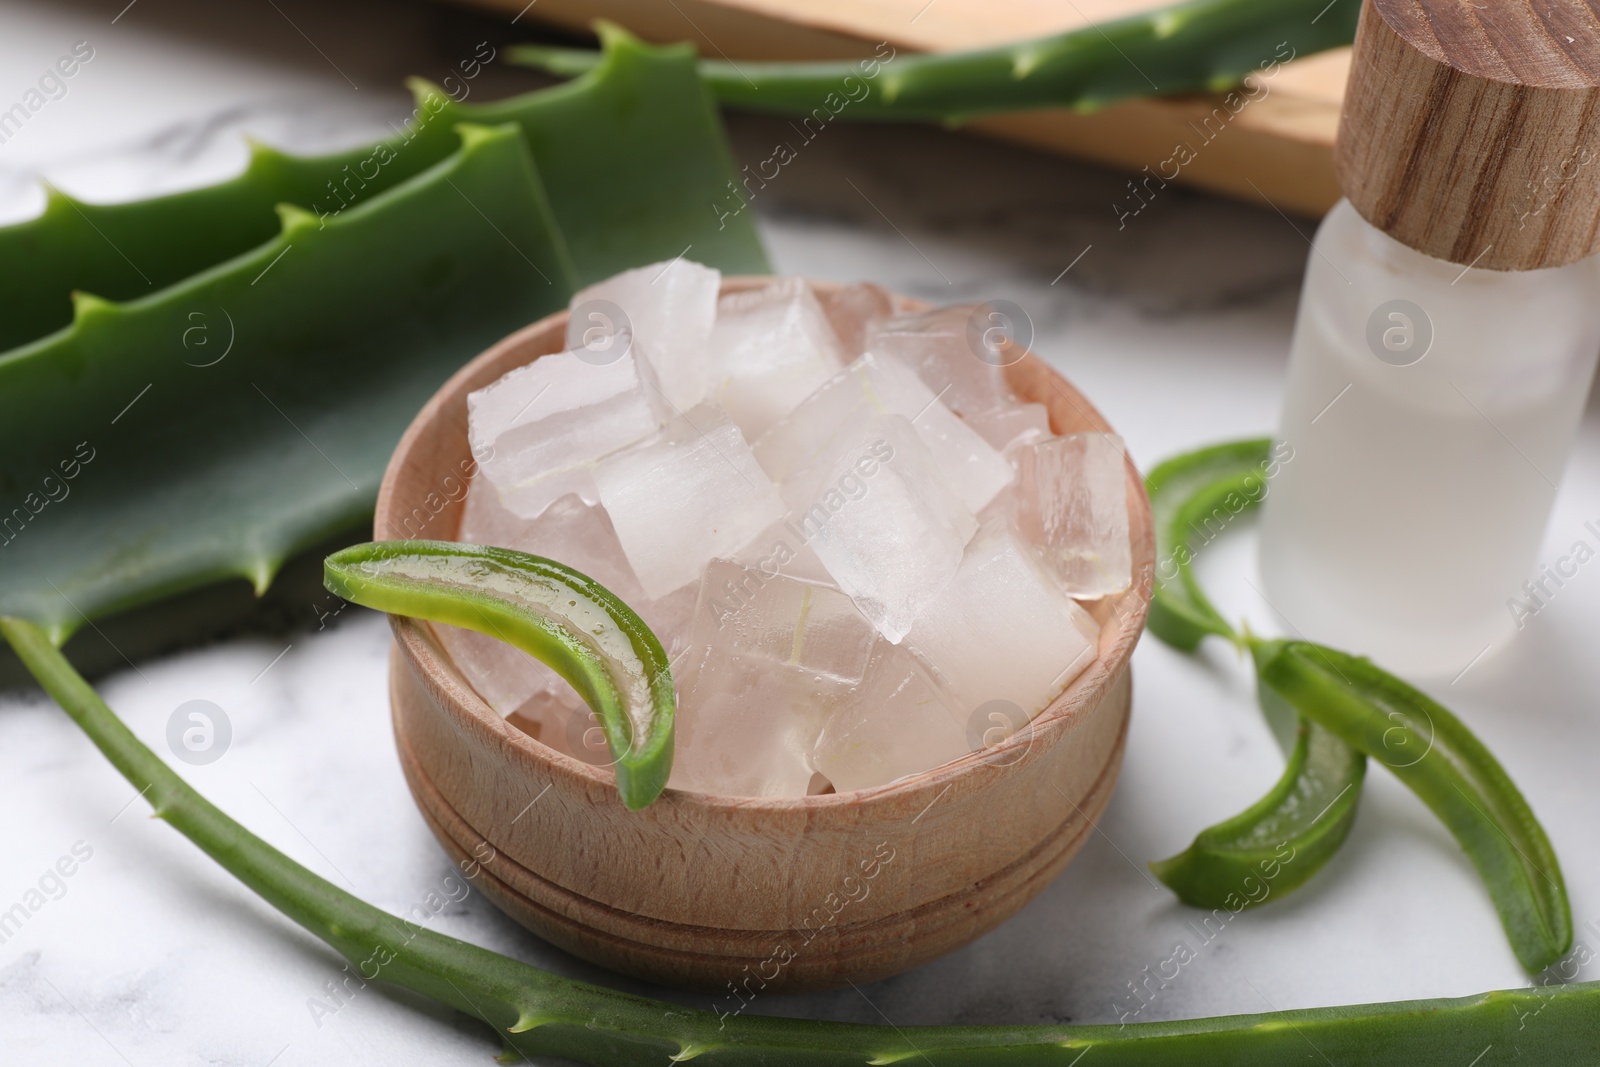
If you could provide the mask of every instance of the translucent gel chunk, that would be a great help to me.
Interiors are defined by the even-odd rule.
[[[971,714],[990,701],[1009,701],[1031,719],[1096,658],[1099,628],[1091,616],[1045,574],[1032,550],[1004,522],[991,521],[973,538],[954,578],[923,608],[903,643],[930,663],[949,687],[949,693],[964,713]]]
[[[704,401],[709,381],[709,341],[715,318],[721,278],[720,271],[682,258],[627,271],[577,292],[571,300],[566,342],[569,349],[589,348],[598,349],[623,330],[643,344],[664,395],[672,407],[684,411]],[[623,312],[619,323],[611,307]]]
[[[1014,453],[1019,472],[1018,515],[1020,528],[1034,544],[1064,588],[1075,597],[1092,599],[1122,592],[1131,586],[1132,568],[1127,505],[1124,445],[1118,436],[1099,433],[1080,433],[1024,446]]]
[[[662,412],[647,383],[647,371],[636,346],[605,365],[587,362],[571,351],[544,356],[468,396],[469,438],[474,454],[481,457],[481,475],[494,485],[508,510],[525,518],[536,518],[551,502],[568,493],[576,493],[590,504],[598,499],[592,476],[594,462],[659,431]]]
[[[873,631],[848,598],[838,591],[760,572],[722,559],[710,564],[700,587],[687,666],[679,683],[678,741],[671,786],[720,795],[805,796],[814,774],[809,755],[828,713],[847,701],[864,674]]]
[[[775,486],[756,463],[741,432],[716,405],[704,404],[670,420],[662,434],[610,457],[595,466],[595,481],[626,555],[647,596],[660,598],[696,580],[712,557],[730,557],[783,515],[783,502]]]
[[[711,340],[712,398],[720,405],[752,442],[842,367],[844,354],[823,310],[803,279],[790,277],[765,288],[722,296]]]
[[[891,643],[901,640],[920,609],[948,582],[960,566],[964,547],[976,528],[976,520],[942,478],[931,454],[905,417],[877,415],[859,430],[837,460],[794,505],[789,527],[806,540],[840,589],[852,597],[862,612]]]

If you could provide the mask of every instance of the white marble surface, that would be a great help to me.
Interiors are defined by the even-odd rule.
[[[1018,917],[972,946],[915,972],[856,991],[763,999],[757,1010],[876,1023],[1112,1021],[1134,1005],[1126,985],[1186,939],[1199,953],[1138,1019],[1466,993],[1525,982],[1470,865],[1431,814],[1376,767],[1353,834],[1338,858],[1304,891],[1242,915],[1202,947],[1186,910],[1144,874],[1143,862],[1180,850],[1196,830],[1253,802],[1281,770],[1281,758],[1254,708],[1248,674],[1226,649],[1187,659],[1148,639],[1137,651],[1134,722],[1123,779],[1099,830],[1066,874]],[[1141,465],[1204,442],[1271,431],[1309,223],[1172,189],[1119,231],[1113,209],[1123,178],[933,130],[837,127],[814,142],[757,203],[763,235],[779,270],[840,279],[867,278],[936,301],[1004,296],[1028,310],[1038,330],[1036,348],[1069,374],[1117,424]],[[403,993],[370,987],[332,1014],[311,1009],[341,967],[334,954],[265,906],[159,821],[45,698],[27,691],[0,695],[0,911],[23,899],[62,855],[93,850],[21,929],[0,945],[0,1063],[101,1065],[485,1063],[498,1046],[482,1027]],[[479,39],[464,15],[395,3],[207,5],[146,0],[96,3],[0,3],[0,107],[10,104],[75,40],[92,41],[96,58],[0,152],[0,216],[17,218],[37,209],[39,173],[88,198],[126,198],[215,179],[243,165],[239,130],[299,149],[366,140],[406,113],[403,74],[443,75],[459,42]],[[409,911],[452,871],[413,807],[392,753],[384,686],[387,629],[378,617],[350,612],[332,628],[233,640],[130,668],[103,681],[103,693],[143,738],[162,752],[167,718],[185,700],[212,700],[231,718],[234,740],[219,762],[182,770],[225,809],[287,852],[382,907]],[[1580,938],[1600,945],[1600,852],[1596,848],[1599,658],[1586,650],[1600,620],[1600,578],[1584,570],[1508,649],[1431,688],[1480,732],[1524,788],[1563,858]],[[573,975],[636,988],[538,942],[472,892],[431,919],[436,928]],[[1547,558],[1564,550],[1600,512],[1600,413],[1592,409],[1547,539]],[[1249,535],[1221,540],[1202,559],[1207,580],[1228,608],[1271,630],[1272,613],[1251,598]],[[759,160],[782,131],[770,119],[734,118],[735,149]],[[656,991],[704,1007],[707,996]]]

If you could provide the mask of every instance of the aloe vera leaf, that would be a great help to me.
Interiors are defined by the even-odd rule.
[[[809,115],[821,110],[829,118],[960,121],[983,114],[1046,107],[1068,107],[1087,112],[1130,97],[1202,92],[1235,86],[1251,73],[1270,73],[1292,58],[1352,43],[1361,4],[1354,0],[1188,0],[1180,3],[1056,35],[1006,45],[959,52],[898,55],[880,45],[876,60],[811,62],[701,61],[700,74],[720,102],[753,109]],[[508,51],[510,61],[562,76],[582,75],[601,61],[591,50],[522,45]],[[1255,99],[1261,89],[1240,98]]]
[[[1536,817],[1504,769],[1476,736],[1451,712],[1418,690],[1362,658],[1302,641],[1261,641],[1255,647],[1261,681],[1286,699],[1298,712],[1386,766],[1436,814],[1457,839],[1482,877],[1517,957],[1526,969],[1535,973],[1558,959],[1570,948],[1573,935],[1570,907],[1557,857]]]
[[[556,561],[513,550],[450,542],[402,540],[356,544],[330,555],[325,562],[326,588],[343,599],[385,612],[472,629],[504,641],[546,663],[571,684],[597,714],[613,757],[619,795],[630,810],[648,806],[664,789],[672,765],[675,694],[667,657],[657,638],[633,610],[598,582]]]
[[[215,582],[96,620],[93,627],[82,627],[60,646],[84,677],[94,680],[144,661],[208,643],[237,637],[284,638],[280,645],[291,642],[291,633],[329,629],[357,613],[328,591],[323,583],[323,560],[328,553],[371,535],[370,527],[343,531],[291,555],[274,575],[270,587],[259,595],[244,581]],[[0,694],[31,684],[31,677],[5,644],[0,641]]]
[[[685,256],[729,274],[765,274],[771,271],[757,236],[752,212],[733,214],[718,211],[737,175],[713,98],[696,75],[692,46],[649,47],[609,22],[597,26],[605,50],[596,78],[497,103],[459,106],[462,115],[479,122],[517,121],[529,143],[549,193],[558,224],[569,238],[581,287],[642,264]]]
[[[1148,627],[1159,639],[1183,651],[1193,651],[1208,634],[1238,641],[1235,630],[1210,603],[1193,572],[1193,562],[1206,543],[1223,532],[1241,515],[1254,509],[1264,496],[1279,459],[1272,440],[1264,438],[1225,443],[1187,453],[1157,465],[1145,479],[1157,542],[1157,559]]]
[[[1155,875],[1185,903],[1200,908],[1238,910],[1277,899],[1306,883],[1333,857],[1348,835],[1355,818],[1366,767],[1366,757],[1320,725],[1299,718],[1286,706],[1289,717],[1297,723],[1285,770],[1270,792],[1244,811],[1199,833],[1186,851],[1150,865]],[[1260,683],[1258,695],[1270,720],[1283,718],[1267,709],[1283,699],[1269,687]]]
[[[1249,906],[1278,898],[1305,883],[1335,855],[1353,825],[1365,772],[1365,757],[1313,721],[1301,719],[1271,688],[1258,681],[1258,697],[1263,713],[1290,757],[1282,775],[1266,795],[1241,813],[1200,832],[1185,852],[1152,864],[1152,869],[1185,903],[1206,908]],[[1209,633],[1237,642],[1242,640],[1209,601],[1195,576],[1192,564],[1206,543],[1228,530],[1236,519],[1254,510],[1266,494],[1284,449],[1266,438],[1220,444],[1176,457],[1157,466],[1146,479],[1157,537],[1157,566],[1149,621],[1152,633],[1182,651],[1192,651]]]
[[[178,830],[258,895],[370,976],[411,989],[490,1024],[515,1054],[557,1056],[594,1067],[624,1067],[692,1061],[715,1067],[837,1067],[921,1063],[967,1067],[1072,1066],[1081,1062],[1138,1067],[1279,1067],[1287,1063],[1336,1063],[1343,1067],[1478,1067],[1587,1062],[1600,1042],[1600,983],[1553,984],[1458,998],[1319,1008],[1191,1020],[1079,1026],[881,1026],[813,1021],[685,1008],[565,978],[405,921],[371,906],[289,859],[207,801],[136,738],[58,651],[42,629],[24,620],[0,618],[0,630],[39,682],[162,819]]]
[[[462,127],[460,152],[421,175],[323,224],[303,210],[284,207],[282,234],[271,243],[152,296],[122,305],[80,295],[73,328],[0,358],[0,484],[12,508],[0,515],[0,612],[39,621],[59,640],[89,619],[232,576],[242,576],[262,590],[290,552],[365,521],[393,443],[428,396],[465,360],[515,328],[565,305],[573,286],[559,234],[551,222],[526,145],[516,128]],[[464,471],[439,485],[439,494],[463,491]],[[195,343],[197,327],[210,332],[206,345]]]
[[[51,190],[42,216],[0,230],[0,351],[34,340],[73,321],[69,293],[83,290],[114,301],[143,297],[271,240],[279,229],[275,205],[290,202],[331,221],[340,211],[415,177],[456,150],[455,124],[516,124],[531,147],[556,223],[567,238],[581,286],[628,268],[685,254],[730,273],[768,272],[750,214],[718,218],[711,205],[725,198],[735,173],[710,96],[694,72],[693,52],[686,46],[650,47],[611,27],[595,69],[577,82],[486,104],[456,103],[442,90],[415,78],[410,84],[417,98],[416,117],[402,134],[368,146],[321,157],[295,157],[255,144],[245,173],[219,185],[131,203],[103,205],[82,203]]]

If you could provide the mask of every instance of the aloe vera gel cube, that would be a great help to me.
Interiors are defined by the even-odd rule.
[[[767,573],[720,559],[707,568],[699,590],[690,643],[678,684],[680,752],[669,784],[676,787],[717,793],[736,783],[740,796],[804,796],[812,778],[811,751],[830,711],[849,702],[866,669],[875,634],[848,598],[837,590]]]
[[[887,640],[899,642],[922,608],[955,573],[960,564],[964,546],[976,528],[976,520],[942,476],[935,459],[905,417],[892,415],[872,418],[858,431],[836,461],[804,485],[807,491],[788,497],[795,511],[790,520],[812,548],[832,578]]]
[[[832,462],[852,441],[858,426],[875,415],[892,414],[907,419],[962,502],[974,514],[987,505],[1002,488],[1013,480],[1013,471],[1002,455],[961,419],[954,415],[916,375],[894,358],[867,353],[820,386],[788,415],[770,428],[753,446],[758,460],[776,480],[786,480],[801,470]]]
[[[566,339],[567,348],[591,353],[592,359],[603,359],[630,337],[644,346],[667,404],[681,412],[705,400],[709,371],[709,342],[716,314],[721,272],[681,258],[627,271],[578,292],[571,300]]]
[[[660,430],[662,409],[649,380],[651,371],[637,351],[622,351],[604,363],[589,362],[581,353],[569,351],[545,356],[468,395],[469,435],[474,454],[480,457],[482,475],[495,487],[508,511],[527,519],[536,519],[553,500],[574,492],[590,504],[599,500],[593,478],[594,462]]]
[[[712,398],[722,406],[748,439],[753,441],[844,366],[843,350],[820,305],[803,279],[789,278],[763,288],[722,296],[718,306],[716,323],[711,336]]]
[[[1045,571],[1037,557],[1001,518],[988,521],[968,546],[955,576],[922,608],[903,643],[935,667],[956,703],[969,715],[991,701],[1007,701],[1031,719],[1095,659],[1099,626]]]
[[[944,684],[906,648],[881,641],[876,645],[864,682],[854,700],[832,713],[820,734],[812,756],[815,767],[839,790],[874,787],[936,766],[965,755],[975,747],[968,736],[965,713]]]
[[[783,515],[783,504],[776,487],[757,464],[740,430],[717,405],[703,404],[669,420],[661,434],[601,461],[594,470],[600,498],[612,520],[625,553],[647,596],[662,597],[698,579],[712,558],[731,556]]]
[[[1019,522],[1065,589],[1076,598],[1093,599],[1122,592],[1131,586],[1132,570],[1126,491],[1125,449],[1120,438],[1104,433],[1080,433],[1034,443],[1018,449],[1015,456],[1022,484],[1018,510]]]
[[[989,328],[982,305],[960,305],[900,316],[874,323],[866,332],[866,351],[899,360],[912,369],[933,392],[940,395],[947,407],[966,418],[1001,408],[1017,402],[990,350],[984,347],[982,330]]]
[[[894,304],[891,294],[876,284],[859,282],[845,285],[821,297],[820,303],[843,348],[847,359],[852,359],[865,351],[868,332],[875,325],[892,317]]]
[[[1007,455],[1022,446],[1049,439],[1053,436],[1047,407],[1037,402],[1004,406],[969,418],[967,423],[994,448]]]

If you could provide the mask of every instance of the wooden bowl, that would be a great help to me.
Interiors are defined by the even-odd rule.
[[[1136,585],[1093,609],[1103,627],[1096,661],[1027,727],[997,746],[880,788],[797,798],[751,799],[667,790],[654,805],[633,813],[620,804],[610,772],[557,752],[502,719],[474,691],[442,650],[430,625],[394,616],[391,698],[401,764],[420,809],[444,848],[491,901],[541,937],[587,960],[658,983],[723,989],[731,1012],[760,991],[825,987],[886,977],[950,952],[1012,916],[1050,882],[1081,847],[1110,796],[1121,762],[1130,705],[1129,659],[1144,625],[1154,561],[1151,514],[1140,476],[1130,461],[1126,474]],[[470,466],[466,395],[564,344],[565,314],[556,314],[513,334],[465,366],[422,409],[396,448],[382,484],[375,516],[376,537],[455,537]],[[1007,370],[1019,395],[1047,404],[1055,431],[1110,430],[1092,404],[1040,360],[1028,354]],[[725,280],[724,292],[757,286],[764,278]],[[903,311],[923,307],[902,298]]]

